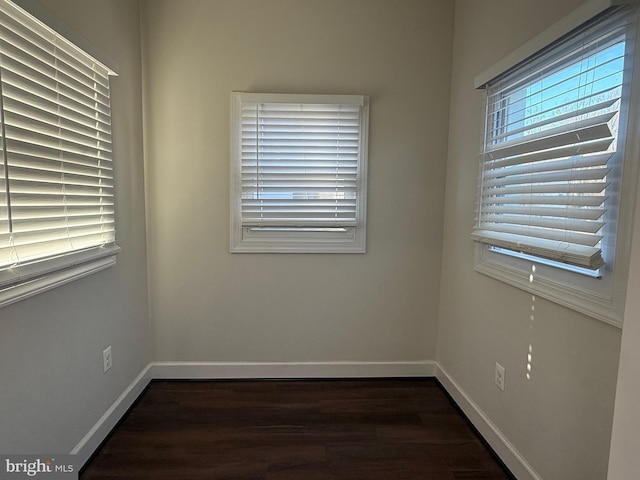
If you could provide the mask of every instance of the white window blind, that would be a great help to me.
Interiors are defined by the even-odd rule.
[[[353,241],[363,248],[366,175],[366,132],[368,116],[367,97],[351,95],[292,95],[233,93],[234,102],[232,169],[233,176],[232,201],[232,243],[258,241],[268,252],[278,244],[299,245],[291,251],[314,251],[323,250],[314,241],[325,244],[338,243],[342,247]],[[357,228],[360,239],[355,241]]]
[[[115,248],[114,204],[109,77],[113,72],[9,1],[1,0],[0,5],[0,148],[0,285],[13,281],[21,268],[34,276],[113,252]]]
[[[477,222],[471,238],[479,242],[594,270],[604,266],[603,241],[608,231],[606,223],[614,218],[618,200],[619,181],[611,170],[622,163],[625,127],[621,110],[622,99],[627,95],[629,51],[627,45],[630,17],[629,9],[617,9],[588,24],[526,62],[487,84],[487,112]]]
[[[356,104],[244,103],[242,109],[242,226],[305,227],[339,227],[356,226],[360,115],[361,106]]]

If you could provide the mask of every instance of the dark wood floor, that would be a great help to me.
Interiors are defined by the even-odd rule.
[[[513,478],[498,464],[434,379],[386,379],[378,380],[242,381],[190,382],[154,381],[116,430],[82,472],[81,479],[276,480],[455,480],[464,479],[503,480]]]

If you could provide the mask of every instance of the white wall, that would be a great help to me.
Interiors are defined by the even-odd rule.
[[[620,339],[620,330],[539,298],[535,299],[535,321],[529,321],[533,300],[531,295],[473,271],[473,243],[469,237],[474,220],[478,157],[481,145],[482,93],[472,89],[474,77],[579,5],[581,0],[457,0],[456,4],[451,96],[450,127],[438,339],[438,361],[488,417],[506,436],[544,480],[581,480],[606,478]],[[503,393],[492,384],[495,361],[506,367],[506,389]],[[527,354],[532,346],[532,380],[526,380]]]
[[[116,164],[117,239],[122,249],[115,267],[0,310],[0,453],[69,453],[150,360],[147,302],[141,107],[141,76],[138,3],[125,0],[49,0],[41,3],[72,29],[119,64],[119,77],[112,82],[114,160]],[[102,371],[102,349],[111,344],[113,352],[113,369],[105,376]]]
[[[411,361],[434,358],[439,279],[449,91],[453,2],[410,0],[399,2],[379,0],[235,0],[185,1],[155,0],[142,2],[145,109],[145,151],[148,209],[150,306],[154,325],[155,360],[166,361],[314,362],[319,361]],[[371,97],[368,208],[368,252],[362,255],[229,254],[229,96],[233,90],[258,92],[367,94]]]

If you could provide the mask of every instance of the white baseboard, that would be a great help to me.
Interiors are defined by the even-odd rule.
[[[415,361],[413,362],[275,362],[153,362],[151,375],[153,379],[265,379],[322,378],[345,378],[404,377],[414,377],[435,376],[436,362],[430,361]]]
[[[470,397],[441,366],[437,363],[436,377],[452,398],[510,471],[519,480],[542,480],[541,478],[507,438]]]
[[[151,365],[147,365],[142,371],[131,383],[82,439],[70,453],[77,456],[76,466],[81,466],[85,464],[98,448],[136,400],[152,379],[151,374]]]

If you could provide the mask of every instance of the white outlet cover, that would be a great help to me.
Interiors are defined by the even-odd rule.
[[[105,373],[112,368],[112,358],[111,345],[103,350],[103,372]]]
[[[495,375],[494,382],[497,387],[501,390],[504,391],[505,385],[505,369],[503,366],[496,362],[495,369]]]

